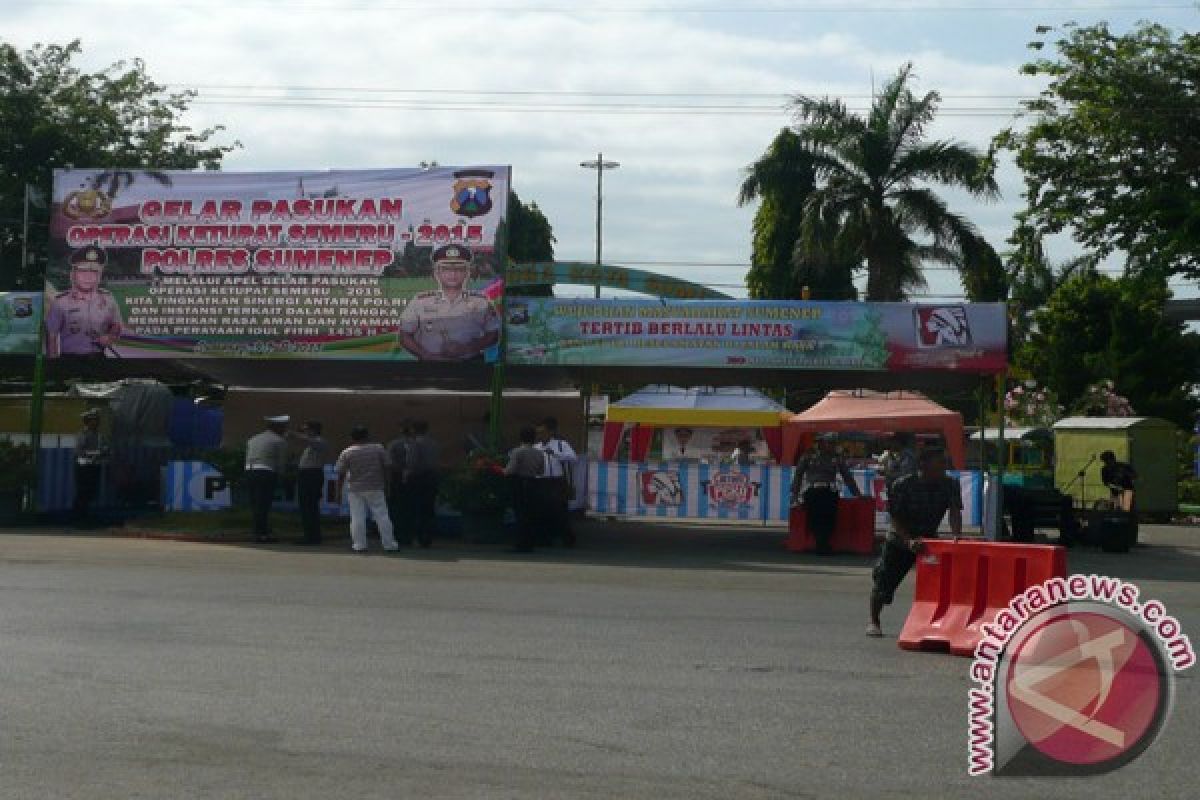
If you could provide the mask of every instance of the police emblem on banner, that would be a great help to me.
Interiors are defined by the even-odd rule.
[[[495,176],[491,170],[463,170],[454,173],[455,180],[450,207],[455,214],[470,218],[486,215],[493,207],[491,192],[493,187],[490,180]]]
[[[946,347],[963,347],[971,345],[972,337],[968,317],[965,307],[959,306],[940,306],[920,307],[914,310],[914,317],[918,346],[923,349]]]
[[[675,471],[641,471],[639,475],[642,504],[652,506],[681,506],[683,501],[683,490],[679,473]]]
[[[749,504],[758,494],[759,484],[751,481],[748,476],[737,472],[715,474],[703,484],[708,496],[709,501],[720,506],[734,507]]]
[[[72,219],[87,219],[98,220],[108,216],[112,209],[112,202],[110,196],[96,189],[87,189],[68,193],[62,204],[62,211],[64,215]]]

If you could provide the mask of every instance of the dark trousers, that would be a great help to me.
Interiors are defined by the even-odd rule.
[[[255,469],[246,471],[246,480],[252,512],[253,524],[253,532],[256,539],[264,539],[270,537],[270,523],[269,516],[274,497],[277,480],[277,474],[272,470]]]
[[[320,506],[325,483],[325,477],[323,468],[303,468],[298,471],[297,495],[302,524],[304,541],[318,543],[322,540],[320,525]]]
[[[538,481],[533,477],[512,477],[513,506],[517,524],[517,531],[515,547],[520,550],[533,550],[537,539],[538,511]]]
[[[884,605],[890,605],[893,601],[895,591],[916,562],[917,557],[912,548],[903,542],[894,534],[889,534],[883,545],[880,557],[874,566],[872,571],[873,583],[872,596]],[[936,532],[932,535],[936,538]]]
[[[837,515],[837,492],[833,489],[821,487],[810,487],[804,491],[804,501],[807,527],[815,539],[817,552],[829,552],[832,538],[835,530]]]
[[[81,522],[88,520],[91,508],[99,493],[101,474],[101,465],[84,465],[76,464],[75,471],[75,496],[73,510],[76,521]]]
[[[413,521],[413,527],[416,538],[421,547],[427,547],[431,545],[436,522],[436,500],[438,484],[436,473],[428,472],[410,476],[407,482],[409,496],[412,503],[412,510],[410,517]]]
[[[389,481],[388,502],[389,515],[393,524],[394,535],[398,543],[402,545],[411,544],[413,536],[413,504],[410,485],[397,475]]]
[[[545,544],[551,544],[556,538],[569,547],[574,545],[575,539],[570,523],[568,489],[569,485],[565,477],[553,477],[537,479],[540,511],[539,528],[539,540]]]

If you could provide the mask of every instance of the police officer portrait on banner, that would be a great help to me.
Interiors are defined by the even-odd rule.
[[[482,352],[499,341],[500,321],[495,307],[484,294],[466,289],[470,277],[473,255],[470,249],[461,245],[451,244],[436,249],[432,256],[434,277],[438,284],[438,290],[419,293],[408,302],[400,316],[399,343],[406,350],[421,360],[460,361],[483,356]]]
[[[112,347],[120,338],[124,329],[124,323],[115,299],[110,292],[99,287],[108,255],[100,247],[88,246],[74,251],[70,256],[71,284],[69,289],[58,293],[50,300],[46,315],[46,353],[49,357],[72,356],[103,357],[117,354]]]

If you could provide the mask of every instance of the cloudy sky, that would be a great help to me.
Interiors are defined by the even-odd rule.
[[[749,258],[752,209],[736,207],[742,171],[789,121],[784,102],[790,93],[841,96],[853,109],[868,105],[872,91],[904,62],[913,61],[919,88],[943,94],[943,112],[931,135],[959,139],[983,149],[1037,85],[1017,73],[1036,25],[1107,20],[1120,31],[1145,18],[1180,29],[1195,29],[1200,13],[1188,2],[969,0],[796,0],[462,0],[458,3],[393,0],[155,0],[0,0],[0,36],[17,46],[81,39],[87,69],[139,56],[157,81],[201,91],[190,120],[197,127],[220,123],[244,146],[225,161],[228,170],[409,166],[428,159],[444,164],[511,163],[516,191],[540,205],[556,230],[558,259],[594,259],[596,173],[578,165],[601,151],[621,167],[604,175],[604,253],[606,262],[636,265],[718,286],[740,295]],[[1020,200],[1020,176],[1007,164],[999,174],[1004,198],[991,205],[952,195],[953,206],[976,221],[996,246],[1002,247]],[[932,295],[954,295],[962,290],[952,273],[928,272]]]

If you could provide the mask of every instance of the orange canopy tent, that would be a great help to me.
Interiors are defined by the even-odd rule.
[[[783,464],[794,464],[802,447],[809,442],[814,434],[829,432],[866,432],[870,433],[921,432],[935,432],[943,434],[952,468],[962,468],[965,463],[965,443],[962,415],[941,406],[916,392],[882,392],[856,391],[835,391],[804,412],[785,417],[783,424]]]

